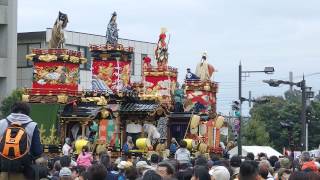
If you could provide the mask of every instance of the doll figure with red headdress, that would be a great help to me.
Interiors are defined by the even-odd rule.
[[[147,56],[146,55],[143,59],[143,69],[146,70],[150,69],[152,67],[151,64],[151,58]]]
[[[165,28],[161,28],[161,35],[160,33],[159,38],[157,46],[155,51],[155,55],[157,62],[158,67],[159,69],[163,69],[167,68],[168,54],[168,47],[166,41],[166,34],[167,30]]]

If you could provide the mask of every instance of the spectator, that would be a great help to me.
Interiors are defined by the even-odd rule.
[[[179,167],[179,169],[177,173],[176,174],[177,179],[180,180],[190,180],[192,177],[192,172],[193,174],[192,170],[193,172],[192,168],[190,168],[188,164],[181,164]]]
[[[148,165],[146,161],[138,161],[136,165],[137,170],[138,172],[138,174],[141,178],[145,173],[145,172],[151,169],[153,170],[153,167],[149,165]]]
[[[270,165],[274,168],[275,167],[275,163],[279,161],[279,158],[276,156],[271,156],[269,159],[269,161]]]
[[[107,176],[107,174],[105,170],[105,167],[101,164],[95,164],[93,165],[88,168],[88,172],[87,176],[88,180],[105,180]]]
[[[156,170],[157,168],[157,166],[159,162],[160,158],[157,154],[152,154],[150,160],[151,165],[153,170]]]
[[[237,178],[240,170],[241,162],[241,158],[237,155],[235,155],[231,157],[230,161],[230,165],[233,173],[232,175],[232,179],[233,179]]]
[[[265,169],[268,171],[268,174],[266,178],[265,179],[269,180],[273,180],[273,169],[270,164],[268,160],[261,160],[259,164],[259,169],[262,169],[263,172]]]
[[[60,164],[62,168],[65,167],[70,167],[71,162],[71,158],[69,156],[63,155],[65,156],[60,157]]]
[[[239,180],[258,180],[259,178],[259,170],[257,162],[253,161],[245,161],[241,163],[239,175]]]
[[[71,170],[67,167],[63,167],[60,171],[59,174],[60,180],[72,180],[72,174]]]
[[[180,148],[176,151],[175,155],[175,159],[179,161],[180,164],[187,163],[185,164],[189,164],[191,159],[190,157],[190,153],[188,149],[187,148],[187,142],[183,140],[182,139],[180,146]]]
[[[61,166],[60,161],[56,161],[54,164],[54,171],[52,175],[52,178],[50,179],[55,180],[59,180],[59,173],[62,167]]]
[[[206,158],[200,155],[201,156],[197,156],[199,157],[195,160],[195,166],[198,166],[196,165],[200,166],[209,167],[207,166],[208,162]]]
[[[301,163],[301,170],[310,170],[314,172],[317,172],[318,170],[317,166],[310,156],[309,152],[303,152],[301,155],[300,159]]]
[[[253,153],[249,152],[248,154],[247,152],[247,155],[245,159],[247,160],[251,160],[251,161],[255,160],[255,157]]]
[[[138,177],[137,169],[133,166],[129,166],[131,167],[126,168],[125,172],[126,180],[136,180]]]
[[[143,177],[142,180],[163,180],[161,176],[154,171],[152,170],[150,170],[146,172]]]
[[[79,180],[79,178],[81,174],[81,173],[85,171],[85,167],[81,166],[75,166],[77,167],[72,167],[71,172],[72,170],[72,179],[75,180]]]
[[[80,153],[77,160],[77,164],[80,166],[84,166],[86,168],[90,167],[92,164],[93,158],[91,153],[87,151],[90,151],[88,150],[88,146],[83,146],[82,151],[82,153]]]
[[[43,151],[42,146],[40,140],[39,130],[37,124],[29,116],[30,112],[30,108],[27,103],[21,102],[16,102],[11,108],[11,114],[4,119],[0,120],[0,139],[2,139],[6,132],[6,129],[11,126],[12,123],[19,124],[24,128],[27,138],[20,138],[20,142],[24,144],[23,140],[30,148],[27,150],[30,152],[25,155],[20,157],[19,159],[11,160],[5,158],[1,158],[0,177],[4,178],[23,179],[24,177],[23,170],[31,167],[31,161],[37,159],[41,155]],[[0,141],[5,145],[5,141]],[[15,164],[10,166],[7,164]]]
[[[174,177],[175,171],[174,167],[170,164],[166,162],[160,162],[158,165],[157,169],[157,173],[165,180],[166,180],[170,179]]]
[[[193,172],[193,174],[191,179],[194,180],[211,180],[211,178],[208,172],[208,169],[206,167],[200,166],[195,166]]]
[[[229,180],[230,178],[230,174],[227,168],[223,166],[213,166],[209,172],[209,173],[211,176],[212,180]]]

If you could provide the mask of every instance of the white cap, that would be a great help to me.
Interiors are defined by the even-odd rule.
[[[209,172],[210,175],[214,177],[214,179],[223,180],[229,180],[230,178],[230,174],[227,168],[223,166],[214,166]]]
[[[148,165],[146,161],[138,161],[136,164],[136,168],[143,168],[150,169],[153,167],[149,165]]]

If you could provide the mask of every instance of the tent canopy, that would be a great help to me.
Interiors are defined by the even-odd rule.
[[[248,155],[246,154],[251,152],[252,153],[257,157],[258,154],[262,152],[267,154],[268,157],[272,156],[276,156],[279,157],[283,155],[271,147],[269,146],[242,146],[242,156],[244,156]],[[235,147],[229,151],[230,157],[231,157],[238,154],[238,148],[237,146]]]

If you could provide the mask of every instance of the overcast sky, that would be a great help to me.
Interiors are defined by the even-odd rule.
[[[96,0],[18,0],[18,32],[44,31],[47,27],[52,27],[53,23],[57,16],[59,10],[68,14],[69,20],[67,30],[104,35],[107,24],[113,11],[118,12],[118,19],[119,37],[124,38],[152,42],[156,41],[161,27],[166,27],[171,35],[169,50],[170,55],[169,60],[170,65],[179,68],[179,78],[181,82],[185,74],[185,69],[189,67],[194,70],[201,57],[202,51],[207,51],[209,61],[218,71],[215,75],[215,81],[220,83],[217,108],[219,112],[228,113],[231,109],[231,102],[238,98],[238,65],[241,59],[244,70],[262,70],[266,66],[274,66],[276,71],[273,75],[253,74],[243,82],[243,96],[247,96],[249,89],[255,97],[263,95],[281,95],[289,87],[272,88],[262,83],[262,79],[288,79],[289,71],[293,71],[296,82],[300,81],[303,73],[307,75],[319,72],[320,44],[320,0],[314,0],[303,1],[297,0],[183,0]],[[320,88],[320,75],[306,76],[307,85],[312,86],[317,93]],[[248,111],[248,105],[244,104],[245,113]]]

